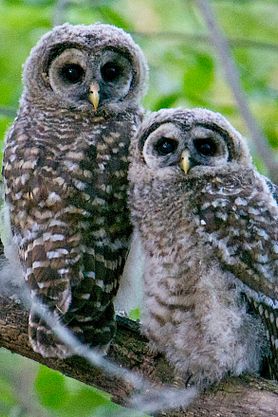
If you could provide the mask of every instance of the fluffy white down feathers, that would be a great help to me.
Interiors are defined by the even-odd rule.
[[[243,372],[258,372],[267,357],[272,376],[277,378],[278,336],[278,264],[277,241],[278,208],[271,185],[255,171],[243,139],[222,116],[204,109],[177,109],[160,111],[151,115],[143,123],[133,144],[129,174],[130,186],[130,205],[133,224],[139,234],[145,254],[143,310],[143,331],[158,350],[164,353],[184,379],[202,386],[218,381],[227,374],[238,375]],[[185,164],[182,158],[189,158]]]

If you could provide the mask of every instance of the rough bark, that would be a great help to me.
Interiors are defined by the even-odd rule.
[[[207,417],[211,416],[230,417],[278,417],[278,384],[272,381],[248,376],[238,378],[231,378],[199,396],[185,412],[180,410],[162,413],[159,416],[184,417]],[[28,342],[27,327],[28,313],[22,305],[8,298],[0,297],[0,345],[14,352],[39,362],[66,375],[102,389],[112,394],[113,401],[126,406],[128,402],[128,397],[133,388],[121,381],[115,379],[92,367],[83,358],[75,357],[65,360],[43,358],[38,354],[33,352]],[[141,373],[155,384],[171,384],[173,377],[172,371],[162,356],[152,354],[148,348],[147,341],[140,335],[137,325],[125,319],[119,318],[117,335],[111,346],[108,357],[115,362],[123,366]]]

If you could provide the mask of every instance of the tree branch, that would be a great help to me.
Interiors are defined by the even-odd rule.
[[[205,0],[196,0],[198,7],[210,33],[211,40],[214,45],[223,69],[227,81],[231,89],[242,116],[253,139],[257,151],[269,172],[269,175],[274,182],[278,185],[278,163],[274,160],[272,151],[261,129],[249,108],[247,97],[241,86],[239,73],[231,55],[229,45],[217,21],[209,1]]]
[[[210,41],[206,35],[195,33],[191,33],[171,31],[155,32],[132,31],[129,33],[133,36],[144,38],[151,41],[155,38],[160,40],[161,39],[168,41],[177,41],[186,42],[189,46],[193,43],[199,43],[210,44]],[[236,38],[227,38],[227,42],[231,48],[246,48],[264,50],[262,51],[268,50],[277,54],[278,50],[278,44],[269,42],[249,39],[240,38]]]
[[[132,391],[132,387],[92,367],[83,359],[77,356],[64,360],[43,358],[32,350],[29,344],[27,331],[28,313],[23,306],[8,298],[0,296],[0,345],[14,352],[41,363],[66,375],[109,392],[112,396],[113,401],[123,405],[128,405],[128,398]],[[171,417],[203,417],[216,416],[227,417],[238,415],[245,417],[277,417],[278,401],[278,385],[273,382],[253,377],[232,378],[222,383],[218,386],[203,394],[185,411],[179,411],[164,413],[160,415]],[[118,318],[118,332],[109,352],[109,359],[120,365],[139,372],[151,381],[154,385],[171,384],[174,379],[173,371],[161,355],[157,355],[150,352],[147,341],[139,333],[137,324],[127,319]]]

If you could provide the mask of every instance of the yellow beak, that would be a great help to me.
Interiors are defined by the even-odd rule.
[[[90,86],[89,99],[93,106],[95,111],[98,109],[99,103],[99,86],[97,82],[93,82]]]
[[[190,165],[189,154],[188,150],[184,150],[181,155],[180,166],[183,171],[187,174],[190,168]]]

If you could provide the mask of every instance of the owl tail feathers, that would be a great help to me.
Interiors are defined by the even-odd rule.
[[[106,307],[105,310],[93,317],[89,315],[89,305],[85,305],[78,311],[76,311],[71,317],[70,313],[65,316],[65,322],[68,322],[68,326],[69,330],[75,333],[77,329],[81,330],[78,336],[80,342],[88,347],[93,349],[100,354],[103,355],[107,354],[108,349],[116,331],[116,324],[113,304],[109,303]]]
[[[33,350],[37,353],[44,357],[54,357],[62,359],[72,356],[73,352],[57,338],[51,329],[37,313],[31,311],[29,317],[29,329],[28,327],[29,340]]]
[[[109,304],[101,316],[91,321],[87,316],[82,316],[82,311],[78,314],[66,313],[64,316],[59,309],[52,307],[52,311],[47,312],[54,316],[54,322],[56,318],[63,325],[78,339],[80,343],[88,348],[92,348],[101,355],[106,355],[116,330],[116,324],[114,316],[114,311],[113,304]],[[75,354],[74,350],[67,346],[57,337],[49,326],[37,312],[31,310],[29,317],[29,327],[28,331],[30,343],[34,351],[44,357],[50,357],[64,359]]]

